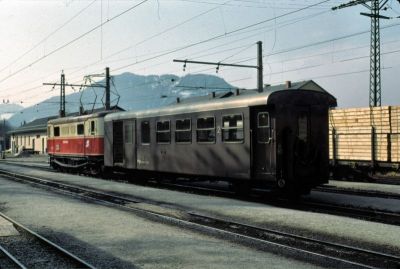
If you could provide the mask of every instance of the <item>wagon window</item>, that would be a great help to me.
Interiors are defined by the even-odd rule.
[[[84,133],[84,125],[82,124],[78,124],[77,127],[77,134],[79,135],[83,135]]]
[[[149,121],[142,121],[141,124],[141,143],[144,144],[150,144],[150,125]]]
[[[182,120],[176,120],[175,143],[190,143],[192,140],[191,123],[191,119],[184,119]]]
[[[258,127],[260,128],[265,127],[269,127],[269,113],[267,112],[260,112],[262,113],[258,113]]]
[[[60,136],[60,127],[56,126],[58,127],[54,127],[54,136],[56,137]]]
[[[91,121],[90,124],[90,134],[93,135],[95,134],[96,130],[95,125],[95,121]]]
[[[158,121],[156,127],[156,133],[157,133],[156,137],[157,143],[170,143],[170,135],[171,137],[170,130],[170,122],[168,121]]]
[[[301,141],[307,142],[308,132],[308,119],[306,114],[303,114],[298,117],[298,136],[299,140],[303,140]]]
[[[132,143],[133,141],[133,127],[132,123],[129,123],[125,125],[124,130],[125,134],[124,135],[125,143]]]
[[[257,139],[259,143],[269,143],[271,134],[270,131],[270,120],[269,113],[267,112],[259,112],[257,116]]]
[[[215,141],[215,118],[213,117],[209,117],[205,118],[201,118],[197,119],[197,132],[196,130],[197,138],[197,142],[203,142],[214,143]]]
[[[234,142],[239,143],[244,141],[243,119],[243,115],[228,115],[222,117],[222,140],[225,142]]]

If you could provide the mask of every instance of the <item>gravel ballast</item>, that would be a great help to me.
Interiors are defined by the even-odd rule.
[[[130,213],[120,210],[53,193],[23,184],[0,178],[0,202],[5,213],[18,221],[62,246],[84,260],[99,268],[243,268],[247,267],[256,268],[317,268],[316,266],[265,252],[259,251],[230,242],[178,228],[147,220]]]

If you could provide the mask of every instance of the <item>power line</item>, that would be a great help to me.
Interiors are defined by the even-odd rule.
[[[38,47],[38,46],[46,41],[52,36],[67,25],[91,6],[93,4],[98,0],[94,0],[91,2],[68,20],[53,31],[40,41],[37,43],[30,49],[18,57],[10,63],[4,67],[0,70],[0,74],[2,72],[6,69],[14,64],[22,58]]]
[[[187,45],[177,49],[148,58],[141,61],[126,65],[122,66],[118,68],[114,68],[114,71],[118,71],[125,68],[135,65],[139,63],[144,62],[158,58],[164,56],[195,46],[206,43],[219,38],[248,29],[265,23],[271,21],[300,12],[312,7],[317,6],[323,3],[329,2],[331,0],[325,0],[315,4],[309,5],[303,8],[298,9],[294,11],[288,12],[268,19],[239,28],[207,39]]]
[[[380,14],[381,9],[386,10],[385,6],[389,0],[353,0],[351,1],[332,8],[332,10],[340,9],[349,7],[353,6],[362,5],[371,11],[369,13],[365,13],[361,12],[360,14],[371,18],[371,36],[370,59],[370,76],[369,99],[369,106],[372,107],[381,106],[381,76],[380,72],[381,68],[380,53],[380,19],[390,19],[390,17],[384,16]],[[368,5],[368,1],[370,4]]]
[[[253,4],[258,4],[260,5],[240,4],[227,4],[225,5],[229,7],[250,8],[271,8],[271,6],[266,5],[262,5],[261,6],[259,2],[243,1],[234,1],[237,2],[245,2]],[[296,9],[300,7],[304,7],[306,5],[304,4],[299,4],[287,3],[287,6],[282,5],[282,1],[279,1],[280,6],[278,6],[275,8],[285,10],[292,9]],[[174,1],[185,2],[200,4],[214,5],[218,6],[222,4],[215,2],[206,1],[186,0],[176,0]],[[320,9],[320,7],[312,7],[315,9]]]
[[[218,8],[212,8],[210,9],[205,11],[178,23],[168,28],[167,28],[160,32],[146,38],[145,39],[127,47],[101,59],[100,61],[97,61],[91,64],[89,64],[89,66],[95,64],[103,62],[104,59],[107,59],[113,57],[122,53],[137,46],[157,37],[158,37],[185,24],[198,18],[213,11],[217,9]],[[232,1],[233,0],[229,0],[219,5],[223,5],[227,3]],[[133,57],[137,59],[138,56]]]
[[[368,31],[360,31],[362,32],[358,32],[351,34],[343,36],[325,40],[308,44],[280,51],[264,55],[264,57],[268,57],[279,54],[290,52],[297,50],[314,46],[319,45],[326,43],[352,37],[370,32]],[[390,28],[396,26],[400,25],[400,23],[396,24],[389,25],[382,27],[382,29]],[[235,63],[239,63],[256,59],[255,57],[253,58],[247,58],[244,60]],[[195,73],[199,73],[204,71],[215,70],[213,69],[204,69]],[[30,88],[27,91],[39,88],[40,86],[36,87]],[[232,44],[233,42],[232,41],[227,43],[228,44]],[[169,62],[169,60],[164,62],[165,63]],[[206,56],[208,55],[203,55],[200,57]],[[26,91],[21,91],[21,93],[22,93]],[[350,48],[353,49],[357,49],[355,48]]]
[[[96,26],[90,30],[80,35],[72,40],[57,48],[53,50],[47,54],[39,58],[27,65],[21,68],[0,80],[0,83],[5,81],[6,80],[23,71],[35,64],[41,61],[49,56],[66,47],[72,44],[77,41],[108,23],[114,20],[130,11],[143,4],[149,1],[150,0],[144,0],[139,3],[133,6],[118,14],[104,22]]]
[[[294,23],[297,23],[301,21],[319,16],[328,12],[331,12],[331,10],[325,10],[327,11],[320,12],[297,18],[286,21],[287,22],[276,29],[285,27]],[[90,64],[85,65],[80,68],[72,73],[72,74],[80,71],[90,66],[104,62],[105,59],[110,58],[117,55],[122,53],[130,48],[134,47],[134,45],[132,45],[108,56],[99,61],[96,61]],[[236,42],[250,38],[259,34],[260,33],[256,33],[246,37],[232,41],[228,42],[228,43],[216,46],[213,47],[216,48],[223,46],[227,44],[232,44]],[[260,30],[265,31],[264,27],[260,27],[260,28],[253,29],[249,31],[243,31],[239,34],[244,34],[250,32],[258,31]],[[131,58],[135,58],[135,59],[146,56],[147,55],[153,55],[157,53],[157,52],[152,52],[154,53],[150,53],[138,56],[130,57]],[[130,58],[123,58],[125,59],[120,59],[112,61],[107,61],[107,63],[122,61],[126,61]],[[172,52],[170,51],[174,50],[178,48],[173,48],[173,49],[161,51],[162,52],[158,52],[159,53]],[[200,15],[197,15],[187,20],[186,21],[186,22],[195,18],[199,16]],[[209,49],[207,49],[203,51],[208,51],[211,49],[207,48]],[[165,32],[165,30],[160,33],[161,34]],[[178,47],[179,50],[182,47]],[[230,35],[233,36],[234,34]],[[139,42],[140,43],[143,41]],[[189,57],[184,57],[187,58]]]

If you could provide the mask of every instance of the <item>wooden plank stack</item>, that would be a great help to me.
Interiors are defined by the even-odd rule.
[[[400,106],[383,106],[385,107],[364,108],[332,109],[329,114],[330,158],[337,161],[352,161],[396,163],[400,162]]]

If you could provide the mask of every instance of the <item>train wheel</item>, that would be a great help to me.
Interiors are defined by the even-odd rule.
[[[305,194],[307,188],[305,188],[301,186],[296,186],[298,185],[291,183],[290,185],[286,180],[282,178],[277,180],[278,194],[280,196],[287,199],[294,200],[298,199],[301,195]]]
[[[110,168],[103,165],[101,165],[100,172],[99,174],[101,178],[106,179],[111,178],[112,174],[112,172]]]
[[[282,178],[280,178],[279,180],[278,178],[277,184],[280,189],[281,189],[285,188],[286,184],[286,180]]]

